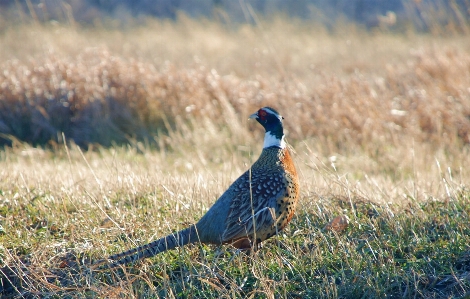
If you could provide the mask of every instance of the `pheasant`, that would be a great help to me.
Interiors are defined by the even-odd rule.
[[[299,181],[294,164],[285,142],[283,130],[283,118],[275,109],[268,107],[264,107],[251,115],[249,119],[256,119],[265,129],[264,146],[261,154],[257,161],[228,188],[200,220],[187,228],[142,246],[120,253],[109,256],[107,265],[112,268],[121,265],[135,262],[142,259],[154,256],[158,253],[188,244],[198,242],[210,244],[230,244],[239,249],[246,249],[255,248],[261,242],[273,236],[287,226],[294,214],[299,195]]]

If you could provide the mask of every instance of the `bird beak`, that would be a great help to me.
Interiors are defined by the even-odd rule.
[[[257,115],[258,112],[254,113],[248,117],[250,118],[248,119],[257,119],[258,117],[258,113]]]

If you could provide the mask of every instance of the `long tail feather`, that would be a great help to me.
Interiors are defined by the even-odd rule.
[[[109,256],[107,260],[100,260],[92,264],[95,265],[102,264],[108,262],[108,266],[111,268],[130,263],[134,263],[139,260],[146,258],[152,257],[162,252],[186,245],[192,243],[199,241],[196,228],[193,224],[192,226],[180,231],[161,238],[155,241],[127,251]]]

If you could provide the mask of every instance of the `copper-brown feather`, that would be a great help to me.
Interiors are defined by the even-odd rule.
[[[228,243],[243,238],[248,238],[252,241],[261,242],[274,235],[285,227],[292,217],[297,203],[299,190],[298,185],[298,180],[296,171],[287,149],[282,149],[274,147],[264,149],[260,157],[254,164],[251,169],[251,181],[249,180],[250,170],[246,173],[231,186],[239,193],[233,197],[226,223],[226,227],[223,236],[223,241]],[[238,186],[235,184],[240,181]],[[248,192],[241,192],[245,190]]]
[[[248,248],[271,237],[283,229],[290,221],[294,214],[299,195],[299,181],[293,161],[283,139],[282,128],[282,117],[272,108],[266,107],[261,109],[251,117],[256,119],[266,128],[265,146],[258,160],[226,190],[203,217],[195,224],[183,230],[164,237],[153,242],[109,257],[111,267],[137,261],[141,259],[153,256],[161,252],[191,243],[198,242],[213,244],[230,244],[238,248]],[[268,135],[270,129],[278,137],[280,132],[281,136],[277,145],[275,135]],[[269,142],[266,146],[266,138],[269,138]],[[94,264],[105,262],[101,260]]]

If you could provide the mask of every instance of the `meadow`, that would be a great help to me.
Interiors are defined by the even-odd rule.
[[[0,35],[0,179],[0,294],[6,298],[461,298],[470,297],[470,146],[470,37],[454,30],[439,34],[374,30],[366,31],[351,25],[329,30],[313,24],[281,18],[230,27],[212,21],[188,19],[181,15],[177,22],[149,20],[145,24],[122,28],[51,24],[22,24],[2,28]],[[261,250],[247,255],[227,246],[190,245],[117,270],[91,269],[86,263],[149,242],[197,221],[225,189],[256,160],[262,148],[263,128],[247,118],[260,107],[270,105],[285,117],[286,133],[301,180],[301,198],[295,218],[282,233],[266,242]],[[338,217],[349,220],[343,227],[327,225]],[[71,259],[81,265],[77,268],[66,267]]]

